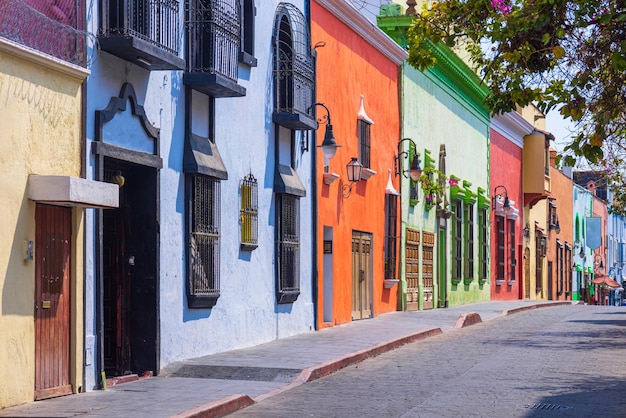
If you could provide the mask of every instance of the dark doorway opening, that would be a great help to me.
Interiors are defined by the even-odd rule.
[[[119,209],[103,210],[102,258],[103,262],[102,299],[103,307],[103,350],[104,370],[107,376],[118,376],[132,374],[142,374],[149,371],[157,374],[158,302],[158,217],[157,169],[104,157],[104,176],[106,181],[121,183]]]

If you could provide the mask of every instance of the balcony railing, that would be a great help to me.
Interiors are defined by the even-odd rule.
[[[245,89],[237,84],[238,75],[239,52],[241,41],[240,5],[238,0],[193,0],[188,3],[189,7],[187,11],[187,73],[185,77],[185,83],[198,90],[217,97],[240,96],[245,95]]]
[[[1,0],[0,5],[0,36],[9,40],[70,63],[86,67],[86,45],[87,35],[77,23],[81,21],[82,11],[80,7],[81,2],[71,2],[71,7],[55,7],[53,11],[48,2],[40,1],[32,1],[30,6],[19,0]]]
[[[150,70],[169,69],[184,69],[184,62],[178,55],[180,48],[180,6],[178,0],[101,0],[101,11],[102,21],[99,33],[99,41],[102,49],[120,57]]]

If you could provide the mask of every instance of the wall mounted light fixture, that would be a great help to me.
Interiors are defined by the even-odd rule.
[[[415,142],[409,138],[402,138],[398,143],[398,154],[394,158],[395,175],[399,175],[401,172],[405,178],[409,177],[414,181],[418,181],[421,176],[422,172]],[[411,143],[415,152],[412,161],[408,170],[402,170],[400,158],[409,159],[410,155]],[[409,151],[402,151],[402,143],[406,141],[409,142]],[[410,174],[407,177],[407,171]]]
[[[111,182],[118,185],[120,188],[124,186],[125,182],[125,178],[120,170],[116,170],[111,177]]]
[[[342,194],[343,198],[348,198],[352,191],[353,186],[361,180],[363,166],[356,157],[352,157],[351,161],[346,165],[347,176],[349,183],[342,186]]]
[[[326,125],[324,137],[323,142],[317,147],[321,148],[324,158],[324,167],[328,166],[330,159],[332,159],[336,153],[337,149],[341,145],[338,145],[334,136],[332,127],[330,111],[324,103],[318,102],[312,105],[311,107],[315,106],[319,106],[325,108],[326,114],[317,119],[318,124],[324,124]]]
[[[506,187],[502,185],[499,185],[494,188],[494,195],[492,198],[492,206],[495,211],[496,205],[496,203],[498,198],[503,199],[502,209],[506,212],[508,212],[511,208],[511,206]],[[503,189],[503,192],[497,193],[498,189]]]

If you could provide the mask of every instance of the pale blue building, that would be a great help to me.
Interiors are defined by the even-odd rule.
[[[88,30],[98,42],[87,83],[84,151],[87,178],[115,183],[120,186],[120,209],[98,211],[86,218],[85,345],[85,390],[100,388],[104,377],[158,373],[171,362],[261,343],[314,330],[312,235],[314,185],[311,180],[314,153],[308,152],[310,131],[317,128],[314,112],[315,63],[309,35],[308,5],[305,0],[289,2],[244,0],[167,0],[147,1],[99,0],[87,3]]]

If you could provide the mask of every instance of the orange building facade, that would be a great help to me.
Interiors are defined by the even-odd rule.
[[[550,171],[551,187],[551,194],[548,199],[547,210],[548,229],[547,238],[547,300],[572,300],[572,286],[574,270],[574,232],[573,215],[574,211],[573,202],[573,182],[571,178],[560,171],[555,166],[556,151],[550,149],[551,159]]]
[[[319,0],[311,2],[311,38],[317,54],[317,103],[317,118],[320,123],[315,140],[317,159],[315,178],[317,185],[317,250],[316,327],[320,329],[397,310],[398,305],[397,266],[399,243],[399,219],[398,178],[393,175],[397,145],[400,139],[399,66],[407,57],[406,52],[371,23],[347,2],[338,0]],[[327,131],[331,115],[334,136],[339,147],[331,159],[323,157],[319,148]],[[354,182],[348,180],[347,164],[357,161],[362,165],[361,180]]]

